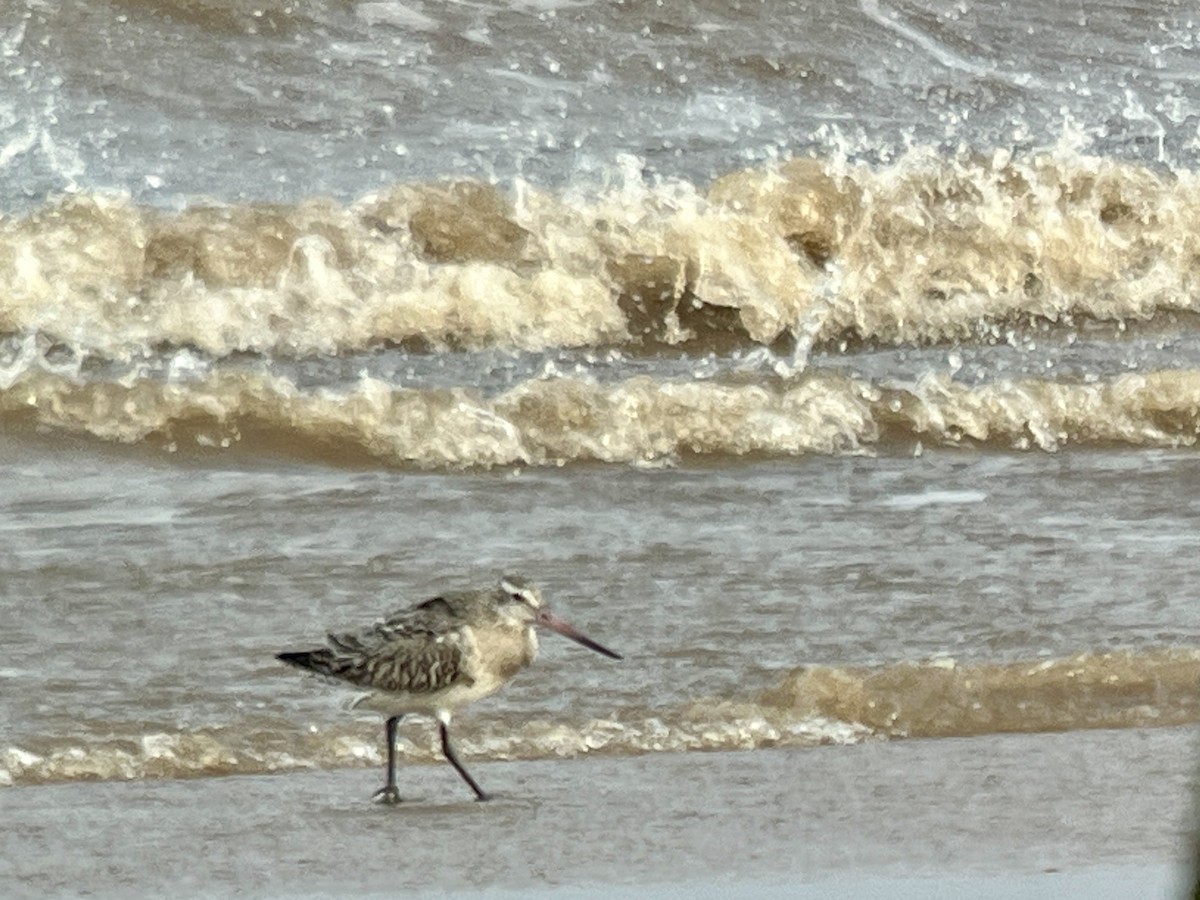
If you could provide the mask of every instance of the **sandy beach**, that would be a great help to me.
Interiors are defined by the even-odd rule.
[[[231,778],[66,784],[8,790],[3,796],[8,827],[0,838],[0,892],[7,896],[325,896],[418,895],[612,897],[693,896],[696,884],[720,889],[722,896],[1170,897],[1187,856],[1188,795],[1196,737],[1185,728],[869,743],[860,746],[483,764],[475,774],[499,796],[488,805],[471,802],[448,766],[417,765],[403,770],[400,783],[416,799],[393,809],[367,802],[380,773],[367,769]]]

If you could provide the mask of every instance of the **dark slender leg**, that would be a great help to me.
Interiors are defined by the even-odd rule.
[[[478,801],[486,801],[491,798],[482,790],[458,759],[450,743],[447,726],[444,722],[439,722],[442,747],[443,752],[448,761],[452,764],[461,777],[465,780],[475,793]]]
[[[387,747],[387,774],[385,786],[371,798],[390,805],[402,802],[396,786],[396,739],[397,727],[400,720],[400,716],[394,716],[387,719],[385,723],[385,731]]]

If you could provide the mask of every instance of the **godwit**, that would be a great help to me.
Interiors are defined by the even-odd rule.
[[[448,726],[453,710],[493,693],[535,659],[538,644],[535,626],[545,626],[613,660],[623,657],[590,639],[544,607],[540,590],[516,576],[504,576],[495,588],[441,595],[401,610],[359,631],[327,634],[328,647],[277,654],[278,660],[370,689],[350,705],[386,715],[387,782],[372,798],[387,803],[401,802],[396,786],[396,729],[405,714],[428,714],[439,721],[442,752],[480,801],[490,799],[459,761],[449,741]]]

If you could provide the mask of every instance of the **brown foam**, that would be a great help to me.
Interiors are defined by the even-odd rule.
[[[23,217],[0,220],[0,328],[8,332],[39,331],[77,348],[122,357],[162,346],[192,346],[212,353],[313,354],[363,349],[389,342],[435,347],[693,346],[708,349],[785,343],[810,330],[824,344],[998,340],[1006,327],[1034,320],[1143,320],[1169,311],[1196,311],[1200,182],[1192,171],[1163,172],[1070,152],[943,156],[918,147],[889,167],[854,166],[843,161],[802,159],[721,176],[707,189],[680,182],[649,185],[632,178],[605,189],[548,191],[522,184],[510,191],[477,181],[400,185],[345,206],[315,197],[293,205],[195,205],[176,214],[140,207],[121,197],[83,194],[53,201]]]
[[[999,664],[957,664],[952,661],[898,664],[874,668],[804,667],[793,671],[779,686],[762,694],[761,703],[800,715],[818,715],[867,726],[878,733],[891,736],[942,737],[1005,732],[1065,731],[1073,729],[1135,727],[1182,724],[1200,719],[1200,652],[1190,649],[1083,653],[1066,658]]]

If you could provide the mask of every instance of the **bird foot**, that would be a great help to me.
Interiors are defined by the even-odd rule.
[[[401,803],[402,799],[397,789],[394,785],[386,785],[372,796],[372,800],[389,805],[393,805]]]
[[[487,802],[493,799],[493,795],[481,791],[477,793],[476,802]]]

